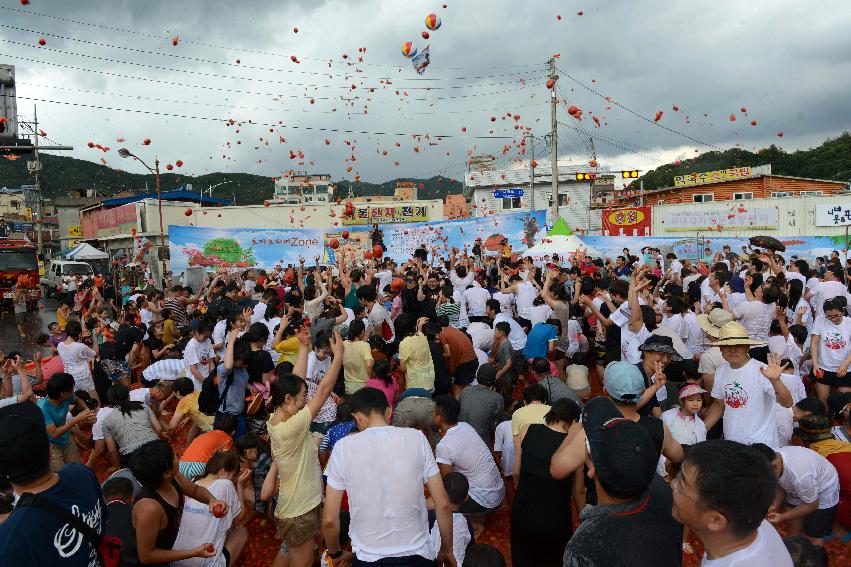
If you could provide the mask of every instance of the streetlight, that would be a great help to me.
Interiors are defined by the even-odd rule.
[[[158,158],[155,157],[155,167],[151,168],[140,158],[125,148],[118,149],[118,155],[123,158],[132,158],[140,163],[153,174],[155,175],[158,204],[159,223],[160,233],[161,277],[161,284],[165,290],[165,256],[163,248],[165,244],[162,211],[161,189],[159,163]]]

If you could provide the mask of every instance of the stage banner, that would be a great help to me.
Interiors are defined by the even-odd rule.
[[[581,240],[589,247],[599,251],[600,257],[614,260],[617,256],[624,255],[624,249],[628,249],[630,255],[641,256],[641,249],[645,247],[660,249],[663,257],[672,252],[680,259],[712,261],[718,252],[722,252],[725,245],[730,246],[730,253],[741,254],[749,254],[751,250],[748,237],[721,237],[699,238],[600,236],[580,236]],[[833,250],[841,251],[846,248],[845,236],[832,236],[776,237],[786,246],[786,251],[780,254],[787,260],[795,257],[813,262],[816,257],[829,256]]]
[[[345,229],[270,229],[201,227],[170,225],[168,229],[170,252],[170,268],[173,273],[180,273],[189,266],[201,266],[211,268],[272,268],[279,266],[297,265],[302,257],[309,266],[317,255],[322,263],[334,263],[341,252],[345,251],[348,257],[363,258],[364,252],[372,251],[371,226],[352,226]],[[443,256],[453,249],[472,248],[476,238],[481,238],[484,254],[498,254],[502,240],[507,239],[514,252],[523,252],[543,239],[546,211],[535,212],[399,225],[379,225],[387,251],[383,253],[400,263],[406,261],[417,247],[424,245],[430,250],[436,248]],[[332,240],[336,240],[337,249],[331,247]]]
[[[602,212],[602,230],[604,234],[616,236],[623,235],[631,235],[642,236],[651,232],[652,226],[652,208],[648,206],[646,207],[636,207],[617,209],[604,209]]]

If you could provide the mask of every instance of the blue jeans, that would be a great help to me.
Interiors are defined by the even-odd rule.
[[[355,558],[352,563],[352,567],[366,567],[370,566],[381,567],[434,567],[435,561],[423,557],[418,555],[411,556],[386,558],[373,562],[368,562]]]

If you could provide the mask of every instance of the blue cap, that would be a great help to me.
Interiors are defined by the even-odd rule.
[[[604,386],[606,391],[611,398],[620,402],[633,403],[637,402],[641,397],[645,389],[644,379],[640,371],[635,365],[622,361],[609,363],[605,370],[605,382]]]
[[[734,276],[729,281],[729,286],[732,292],[737,293],[744,293],[744,280],[738,276]]]

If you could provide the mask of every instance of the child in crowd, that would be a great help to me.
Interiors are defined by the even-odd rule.
[[[188,420],[193,423],[188,433],[186,443],[190,444],[199,434],[211,431],[213,427],[213,417],[201,412],[198,405],[198,398],[201,390],[195,391],[193,381],[185,376],[175,380],[172,384],[173,395],[179,400],[170,420],[166,421],[163,415],[160,419],[164,431],[172,431],[177,429],[184,421]]]
[[[52,472],[58,472],[66,463],[80,463],[79,449],[71,438],[71,430],[81,424],[90,424],[94,422],[97,412],[86,407],[84,403],[73,395],[75,382],[74,377],[67,373],[57,373],[49,380],[47,386],[47,397],[40,399],[38,405],[44,417],[50,448],[50,468]],[[81,411],[74,417],[68,419],[69,410],[72,404],[76,404]]]
[[[234,442],[234,446],[239,454],[241,468],[250,470],[252,474],[252,483],[246,487],[246,491],[243,497],[246,503],[258,514],[265,514],[268,508],[266,502],[261,498],[262,485],[273,463],[270,447],[262,438],[250,430],[243,436]]]
[[[104,536],[111,536],[116,538],[124,544],[135,535],[132,524],[132,513],[134,501],[133,492],[134,487],[131,479],[120,477],[107,479],[102,488],[106,505],[107,517],[104,529]]]
[[[504,412],[502,416],[502,420],[497,426],[495,430],[494,453],[502,475],[506,488],[506,499],[510,506],[513,502],[514,492],[514,484],[512,479],[515,453],[511,425],[511,412]]]
[[[366,387],[376,388],[382,391],[385,395],[391,410],[395,405],[399,387],[396,377],[391,371],[390,363],[386,360],[379,360],[374,363],[373,372],[374,376],[367,380]]]
[[[215,418],[212,431],[200,435],[189,444],[181,457],[179,464],[180,473],[184,476],[191,479],[203,475],[205,465],[216,451],[226,451],[231,449],[233,442],[233,436],[237,427],[237,420],[235,416],[225,413],[218,413]]]
[[[468,498],[469,483],[466,477],[458,472],[451,472],[443,477],[443,484],[448,496],[453,520],[452,530],[453,534],[453,554],[458,566],[463,566],[466,551],[473,538],[468,519],[463,514],[459,513],[460,508]],[[432,555],[436,556],[441,545],[441,536],[437,525],[432,525],[430,532]]]
[[[189,341],[184,350],[184,354],[183,363],[186,370],[186,376],[193,380],[196,389],[200,391],[204,380],[214,368],[214,358],[213,343],[211,342],[212,328],[209,324],[202,322],[198,326],[194,333],[193,338]]]

